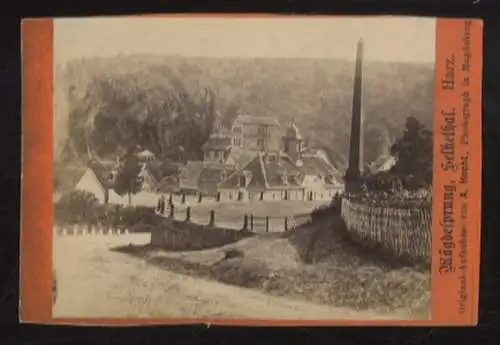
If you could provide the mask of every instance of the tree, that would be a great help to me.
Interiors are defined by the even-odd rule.
[[[411,116],[407,118],[405,125],[405,131],[402,136],[392,145],[391,152],[396,158],[396,163],[390,171],[401,178],[404,182],[406,187],[410,189],[416,189],[424,187],[428,187],[432,184],[432,180],[433,160],[432,162],[433,146],[432,133],[414,117]]]
[[[388,130],[382,127],[377,127],[373,126],[373,127],[368,128],[364,134],[364,160],[367,165],[377,160],[379,157],[387,155],[390,148],[390,140]]]
[[[143,183],[143,179],[140,175],[141,167],[137,158],[134,154],[132,149],[129,149],[123,159],[123,162],[119,168],[116,177],[114,188],[117,194],[121,196],[128,195],[128,203],[130,207],[132,203],[132,196],[140,191]]]
[[[94,194],[86,191],[76,190],[72,190],[62,195],[55,205],[56,217],[66,222],[73,223],[83,222],[90,214],[93,208],[98,204],[98,200]]]

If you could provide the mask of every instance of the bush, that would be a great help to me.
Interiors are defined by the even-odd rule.
[[[311,212],[311,219],[314,221],[330,218],[333,216],[339,215],[341,211],[342,196],[338,193],[336,193],[332,200],[330,204],[325,206],[321,206],[315,209]]]
[[[92,193],[76,190],[63,195],[59,201],[55,204],[55,222],[61,224],[82,224],[109,226],[117,227],[122,226],[132,229],[146,225],[155,225],[159,217],[155,215],[153,208],[144,206],[126,207],[119,205],[103,204],[99,204],[97,199]]]
[[[77,190],[73,190],[62,195],[61,197],[55,205],[55,215],[56,221],[61,221],[65,223],[77,223],[86,221],[93,212],[94,208],[98,205],[98,200],[95,195],[89,192]]]
[[[158,217],[155,213],[153,208],[144,206],[137,206],[133,207],[125,207],[120,210],[120,224],[126,226],[132,226],[136,224],[142,223],[149,224],[154,224]]]

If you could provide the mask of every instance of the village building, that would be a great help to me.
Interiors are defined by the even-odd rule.
[[[213,197],[220,201],[324,200],[328,200],[343,189],[342,176],[330,162],[324,152],[305,147],[304,139],[294,123],[290,124],[282,138],[279,134],[280,125],[274,118],[254,117],[245,114],[237,117],[230,132],[217,128],[203,147],[205,160],[188,162],[182,170],[180,177],[180,190],[187,194],[200,194]]]
[[[257,153],[253,159],[233,173],[227,180],[220,183],[218,187],[220,199],[228,201],[235,200],[260,200],[264,201],[281,200],[328,200],[343,189],[342,176],[326,158],[323,153],[309,149],[306,155],[302,137],[296,125],[292,123],[287,130],[283,140],[284,151],[267,151]]]
[[[156,161],[156,159],[155,154],[148,150],[144,150],[135,154],[140,163],[152,163]]]
[[[79,190],[86,191],[94,194],[100,203],[105,203],[123,205],[128,204],[128,195],[120,196],[114,189],[114,184],[121,162],[119,158],[114,162],[110,162],[90,163],[74,189]],[[138,157],[140,161],[141,169],[138,176],[142,179],[142,186],[140,191],[134,195],[132,199],[134,204],[148,205],[156,203],[158,193],[169,193],[177,191],[178,182],[176,177],[165,175],[165,170],[159,163],[155,161],[152,154],[145,154]]]
[[[209,162],[213,162],[223,164],[227,161],[232,147],[232,143],[231,134],[228,130],[222,127],[218,127],[210,136],[208,140],[202,147],[204,154],[204,161]]]
[[[231,130],[232,136],[232,146],[237,149],[255,151],[271,151],[279,149],[280,125],[277,120],[271,117],[259,116],[253,116],[246,114],[239,114],[233,123]]]
[[[93,163],[86,169],[83,175],[75,186],[75,190],[85,191],[93,194],[100,203],[122,204],[124,200],[121,196],[116,193],[112,187],[114,182],[115,175],[114,164],[101,164]]]

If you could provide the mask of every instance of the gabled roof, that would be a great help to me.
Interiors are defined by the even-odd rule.
[[[301,159],[303,164],[300,166],[300,170],[306,175],[321,175],[326,177],[326,184],[334,184],[341,183],[342,179],[342,175],[340,173],[333,165],[321,158],[316,156],[306,156]]]
[[[210,138],[209,140],[202,145],[202,149],[205,150],[228,149],[231,147],[231,139],[229,138]]]
[[[83,176],[88,168],[87,169],[77,168],[57,168],[57,172],[54,173],[57,174],[57,190],[60,191],[70,190],[76,187],[76,186]]]
[[[273,188],[296,187],[301,186],[301,181],[291,177],[294,176],[298,176],[301,172],[300,170],[287,155],[281,152],[277,152],[275,153],[266,153],[262,154],[262,162],[264,171],[269,187]]]
[[[297,188],[301,186],[300,171],[294,164],[288,156],[280,152],[276,152],[271,154],[267,153],[257,153],[252,160],[232,174],[227,180],[220,183],[218,188],[227,189],[239,188],[239,177],[247,172],[251,179],[247,187],[256,189],[279,188]]]
[[[233,165],[224,165],[219,165],[207,166],[202,169],[200,174],[198,182],[207,183],[220,183],[222,180],[224,171],[227,179],[232,173],[234,173],[236,169]]]
[[[221,164],[213,162],[195,161],[189,161],[181,170],[179,180],[180,188],[187,189],[198,189],[198,183],[203,174],[203,178],[213,178],[213,174],[221,173],[225,170],[233,173],[236,169],[234,165],[228,164]]]
[[[202,171],[205,166],[203,161],[188,161],[185,166],[181,169],[179,181],[180,187],[182,189],[198,189],[198,180]]]
[[[221,182],[218,187],[222,189],[234,189],[239,187],[239,177],[246,172],[248,172],[250,176],[250,181],[248,185],[248,188],[264,189],[267,188],[267,183],[265,178],[260,155],[256,154],[253,159],[240,169],[240,168],[232,173],[226,180]]]
[[[254,116],[246,114],[239,114],[233,123],[233,125],[248,124],[256,124],[272,126],[280,127],[280,126],[279,122],[275,119],[271,117],[263,116]]]
[[[114,164],[106,164],[90,163],[89,167],[96,177],[98,181],[103,188],[112,188],[113,186],[110,180],[111,175]]]

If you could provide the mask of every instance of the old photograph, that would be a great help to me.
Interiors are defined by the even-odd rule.
[[[431,245],[435,31],[435,19],[403,17],[197,16],[65,18],[54,19],[53,318],[122,318],[322,320],[426,320],[430,319],[431,283]]]

